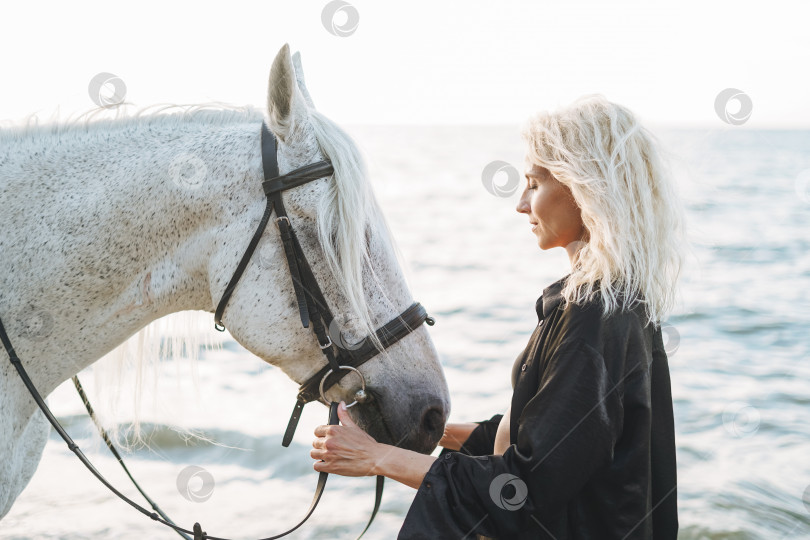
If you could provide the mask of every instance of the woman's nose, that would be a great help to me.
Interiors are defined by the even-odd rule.
[[[517,213],[528,213],[530,207],[528,203],[527,194],[527,190],[524,190],[517,204],[516,209]]]

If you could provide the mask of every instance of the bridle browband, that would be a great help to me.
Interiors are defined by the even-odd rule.
[[[341,370],[351,370],[361,378],[361,389],[356,392],[354,402],[346,407],[374,399],[365,392],[365,380],[357,368],[381,352],[369,338],[351,348],[342,348],[333,342],[326,328],[332,328],[334,318],[294,232],[282,200],[282,192],[315,180],[332,175],[334,170],[330,161],[324,160],[301,167],[283,175],[279,175],[276,138],[262,122],[261,144],[264,179],[262,184],[267,200],[267,205],[258,227],[225,290],[215,312],[215,329],[225,331],[222,321],[223,313],[262,236],[273,210],[278,216],[274,220],[279,228],[303,327],[308,328],[311,323],[320,347],[329,363],[300,386],[295,405],[281,444],[287,448],[291,442],[303,408],[306,404],[319,398],[330,407],[328,424],[338,425],[337,403],[326,399],[323,393],[342,379]],[[47,418],[69,447],[93,474],[117,496],[150,518],[172,528],[187,540],[191,540],[187,534],[192,534],[195,540],[229,540],[206,534],[198,523],[190,530],[179,527],[151,500],[132,477],[104,429],[98,421],[77,376],[72,377],[74,384],[103,439],[136,487],[153,508],[154,512],[150,512],[115,489],[94,467],[56,419],[32,383],[14,349],[0,319],[0,337],[11,361],[31,394]],[[434,321],[417,301],[374,333],[386,349],[420,326],[424,322],[433,326]],[[297,525],[285,532],[262,540],[272,540],[283,537],[297,529],[311,516],[323,493],[328,473],[320,472],[315,494],[306,515]],[[384,476],[378,475],[377,479],[375,505],[370,520],[358,539],[368,530],[379,508],[382,495]]]

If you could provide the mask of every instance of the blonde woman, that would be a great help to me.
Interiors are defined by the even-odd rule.
[[[502,539],[636,539],[675,540],[678,529],[674,426],[668,362],[662,339],[661,322],[673,307],[675,288],[683,263],[685,243],[683,211],[655,137],[641,125],[631,111],[596,94],[589,95],[560,110],[535,114],[522,130],[526,144],[526,185],[515,210],[527,216],[540,249],[565,248],[571,262],[571,272],[545,288],[535,306],[539,323],[511,369],[513,392],[507,411],[481,423],[447,424],[440,457],[436,458],[378,443],[355,425],[345,410],[339,412],[343,426],[318,426],[312,452],[315,470],[347,475],[384,475],[418,490],[397,538],[401,539],[497,538]]]

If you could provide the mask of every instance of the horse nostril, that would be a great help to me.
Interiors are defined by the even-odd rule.
[[[436,432],[444,429],[444,414],[441,408],[432,407],[427,411],[426,411],[422,418],[422,425],[426,432]]]

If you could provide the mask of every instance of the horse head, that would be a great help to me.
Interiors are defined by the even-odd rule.
[[[351,351],[414,302],[395,252],[393,239],[375,198],[361,154],[349,135],[317,110],[306,87],[299,54],[293,58],[286,44],[278,53],[272,65],[269,81],[266,124],[276,139],[276,154],[280,175],[328,158],[335,173],[282,192],[282,200],[292,227],[334,318],[328,329],[332,342]],[[439,358],[425,326],[421,325],[386,349],[378,346],[378,353],[359,368],[366,385],[365,399],[349,409],[354,421],[377,440],[428,454],[441,437],[449,411],[448,389]],[[326,365],[325,357],[311,329],[303,328],[291,274],[277,227],[273,220],[263,234],[258,249],[229,300],[222,319],[233,337],[248,350],[283,371],[301,385]],[[214,305],[219,301],[251,236],[245,232],[255,227],[255,216],[260,215],[267,201],[260,195],[247,203],[249,209],[228,226],[209,263],[209,281]],[[356,373],[346,370],[339,382],[324,392],[327,400],[352,402],[361,384]]]

